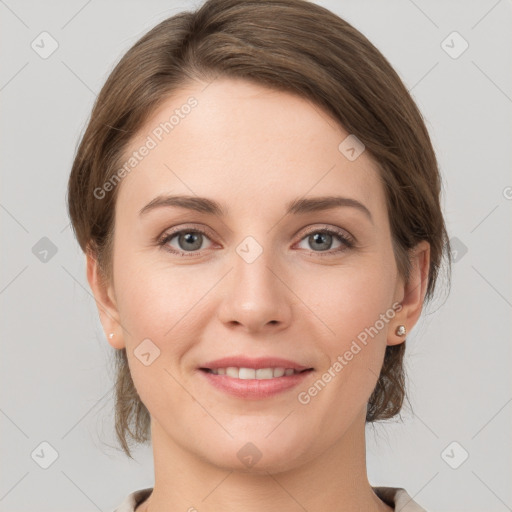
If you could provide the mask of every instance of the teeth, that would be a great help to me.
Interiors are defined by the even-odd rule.
[[[264,368],[258,369],[248,368],[229,367],[225,368],[221,368],[210,370],[213,374],[220,375],[226,375],[229,377],[245,380],[250,379],[264,380],[279,377],[292,375],[299,372],[291,368],[286,369],[281,367],[275,368]]]
[[[273,373],[273,369],[269,368],[265,368],[263,369],[259,369],[255,370],[255,376],[251,378],[262,379],[270,379],[274,377]],[[242,373],[241,369],[239,373]]]
[[[285,369],[283,368],[274,368],[273,372],[273,376],[276,377],[280,377],[284,375],[285,373]],[[293,374],[293,369],[292,372]]]
[[[239,373],[238,374],[238,378],[241,379],[255,379],[256,377],[256,370],[254,369],[244,368],[240,368],[238,371],[234,366],[232,370],[233,374]],[[232,376],[236,376],[234,375],[229,375]]]
[[[233,378],[239,378],[239,372],[238,368],[233,367],[230,367],[226,368],[226,375]]]

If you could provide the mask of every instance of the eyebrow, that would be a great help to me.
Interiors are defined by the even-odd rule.
[[[143,215],[153,210],[160,208],[176,207],[183,208],[220,217],[225,217],[228,211],[219,203],[211,199],[197,196],[177,195],[160,196],[156,197],[140,210],[139,215]],[[286,205],[286,214],[290,214],[299,215],[314,212],[329,210],[342,207],[351,207],[357,209],[366,215],[371,222],[373,222],[372,216],[367,207],[360,202],[354,199],[340,196],[322,196],[310,198],[299,198],[289,202]]]

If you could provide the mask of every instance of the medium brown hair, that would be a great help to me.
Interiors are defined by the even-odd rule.
[[[346,131],[360,139],[379,167],[379,176],[384,186],[395,257],[399,273],[407,280],[410,272],[409,250],[422,240],[429,241],[431,259],[425,300],[431,300],[443,257],[450,254],[449,241],[440,205],[441,181],[435,154],[421,114],[400,78],[386,59],[367,38],[347,22],[326,9],[303,0],[208,0],[194,12],[182,12],[161,22],[136,42],[121,59],[108,78],[97,98],[74,160],[68,186],[68,207],[75,234],[83,251],[89,251],[97,260],[105,280],[111,279],[112,249],[115,203],[119,185],[99,199],[95,191],[116,174],[131,141],[158,106],[181,87],[195,80],[210,82],[218,76],[242,78],[273,89],[290,92],[309,100],[332,116]],[[128,436],[139,444],[150,439],[150,417],[134,386],[127,362],[126,349],[116,351],[115,415],[117,437],[125,453],[131,457]],[[379,379],[367,405],[367,423],[391,418],[400,412],[406,394],[403,361],[405,343],[387,347]]]

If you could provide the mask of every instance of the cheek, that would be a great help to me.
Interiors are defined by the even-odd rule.
[[[163,268],[157,263],[153,265],[139,261],[134,267],[126,259],[122,266],[118,267],[119,297],[118,305],[121,321],[128,332],[125,336],[126,349],[132,378],[138,393],[144,403],[152,412],[157,411],[177,410],[184,407],[190,396],[183,392],[178,382],[183,378],[177,372],[180,363],[197,340],[201,339],[201,329],[204,322],[204,309],[199,299],[206,294],[211,285],[194,281],[178,272],[174,272],[169,268]],[[144,353],[148,354],[149,364],[144,364]]]
[[[148,265],[146,269],[139,267],[138,271],[127,272],[124,276],[119,276],[120,299],[118,304],[121,318],[128,329],[133,342],[138,338],[152,338],[158,346],[162,346],[165,341],[175,337],[180,331],[192,329],[202,309],[199,300],[208,290],[206,284],[193,279],[193,274],[186,276],[179,272],[174,272],[170,269],[160,269],[154,266]]]
[[[329,273],[329,281],[324,281],[317,275],[315,293],[307,295],[308,300],[314,300],[315,307],[311,308],[319,318],[311,317],[315,327],[317,347],[326,356],[317,380],[311,388],[300,390],[304,393],[298,398],[301,404],[311,404],[318,412],[328,408],[333,424],[341,425],[349,418],[354,417],[360,409],[368,400],[377,382],[385,351],[388,326],[395,314],[392,308],[393,272],[385,272],[376,260],[373,265],[349,268]]]
[[[184,273],[172,268],[167,262],[162,250],[158,248],[144,247],[133,241],[139,235],[122,224],[116,233],[114,257],[114,276],[117,304],[121,319],[133,344],[150,337],[158,346],[169,331],[180,318],[185,317],[192,304],[193,295],[197,298],[196,281],[192,286]]]
[[[386,348],[388,326],[393,317],[392,299],[394,272],[386,260],[372,259],[372,264],[340,268],[335,273],[331,267],[325,282],[318,275],[314,282],[319,286],[314,288],[313,296],[315,304],[314,311],[322,321],[314,320],[321,327],[317,330],[319,347],[328,356],[321,377],[322,382],[333,382],[326,386],[330,389],[325,395],[326,402],[332,401],[344,406],[339,409],[347,412],[347,406],[356,408],[368,399],[376,384]]]
[[[301,284],[302,296],[307,297],[306,302],[325,325],[325,333],[331,333],[331,338],[338,340],[346,340],[357,336],[361,331],[374,325],[381,315],[388,313],[392,303],[392,293],[394,289],[394,273],[378,262],[367,265],[357,265],[324,269],[312,278]]]
[[[121,321],[126,330],[125,341],[133,379],[140,396],[149,404],[159,399],[154,390],[160,389],[168,403],[172,403],[175,396],[181,396],[179,387],[170,375],[189,367],[192,361],[191,354],[194,348],[204,336],[205,323],[213,315],[209,308],[215,295],[212,285],[218,281],[218,270],[212,270],[207,273],[195,271],[192,266],[172,266],[162,256],[152,257],[141,252],[125,259],[117,266],[118,292],[118,305]],[[152,353],[149,357],[152,361],[149,366],[144,366],[138,358],[143,351]]]

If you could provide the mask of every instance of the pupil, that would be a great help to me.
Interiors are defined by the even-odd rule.
[[[191,244],[194,246],[186,248],[185,250],[190,250],[199,249],[201,246],[201,242],[199,238],[199,234],[191,233],[187,233],[183,235],[182,236],[182,237],[186,243],[187,244]]]
[[[309,238],[312,238],[315,243],[320,243],[320,245],[325,245],[322,248],[328,249],[330,244],[330,240],[333,236],[327,233],[316,233]],[[327,237],[328,242],[324,242]]]

